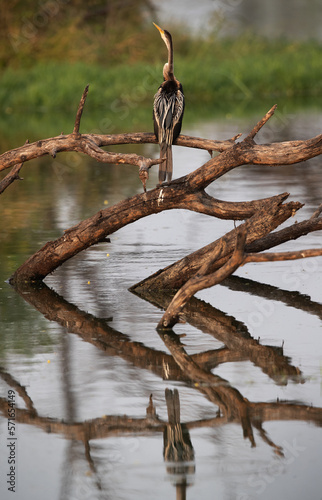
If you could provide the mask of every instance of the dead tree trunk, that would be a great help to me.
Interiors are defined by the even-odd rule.
[[[223,219],[246,221],[216,241],[158,272],[133,287],[135,291],[150,289],[178,289],[184,286],[167,313],[158,325],[162,328],[173,326],[178,319],[182,307],[197,290],[217,283],[230,274],[240,265],[250,261],[258,261],[308,257],[314,255],[321,255],[322,249],[298,252],[292,255],[279,254],[257,254],[281,243],[322,228],[321,206],[309,220],[293,224],[279,231],[272,232],[301,208],[301,202],[285,202],[289,193],[249,202],[227,202],[213,198],[204,191],[207,186],[229,171],[237,167],[250,164],[278,166],[294,164],[322,154],[322,135],[304,141],[291,141],[269,144],[255,144],[256,135],[274,113],[277,106],[273,106],[242,141],[237,142],[241,134],[225,141],[214,141],[182,136],[178,138],[175,144],[206,149],[211,153],[215,151],[220,153],[195,171],[168,184],[160,185],[146,192],[149,169],[162,161],[132,154],[109,153],[101,148],[106,145],[157,142],[153,134],[126,134],[111,136],[78,133],[88,88],[84,90],[77,112],[73,132],[68,135],[63,135],[29,144],[0,155],[0,171],[13,166],[13,171],[1,182],[2,192],[18,176],[19,164],[44,155],[56,156],[59,151],[76,151],[84,153],[101,162],[110,163],[128,163],[139,167],[139,174],[145,191],[98,213],[70,228],[57,240],[48,242],[17,269],[10,279],[12,283],[40,281],[70,258],[89,247],[105,240],[107,236],[121,228],[145,216],[172,209],[186,209]],[[242,247],[235,247],[239,230],[243,241]]]

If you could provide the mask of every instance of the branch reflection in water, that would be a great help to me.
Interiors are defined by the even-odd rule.
[[[95,477],[95,487],[100,491],[103,487],[89,446],[92,440],[123,436],[130,439],[136,436],[149,436],[164,433],[164,459],[167,465],[167,471],[176,487],[177,498],[186,498],[186,487],[192,484],[195,471],[194,451],[190,433],[192,429],[205,427],[214,428],[233,423],[241,425],[244,438],[248,439],[252,447],[256,446],[254,429],[263,441],[272,448],[275,454],[283,459],[284,455],[283,447],[269,436],[263,426],[265,422],[299,420],[322,426],[322,409],[291,402],[251,402],[226,380],[212,372],[221,363],[249,360],[271,378],[274,383],[286,385],[290,379],[295,383],[305,383],[304,377],[298,367],[292,365],[287,357],[283,355],[283,348],[262,345],[250,336],[246,326],[208,304],[196,298],[191,299],[183,311],[184,319],[202,332],[212,335],[218,340],[224,343],[225,347],[191,355],[187,353],[181,337],[170,330],[162,330],[158,332],[170,354],[147,347],[143,343],[131,341],[130,337],[112,328],[106,321],[83,311],[67,301],[45,285],[37,286],[22,283],[15,290],[30,304],[50,321],[55,321],[67,332],[78,336],[109,356],[119,356],[139,369],[147,369],[164,380],[183,383],[192,389],[198,391],[214,404],[215,417],[181,423],[179,391],[166,389],[165,394],[168,416],[168,422],[159,418],[151,395],[145,413],[143,407],[141,419],[113,414],[76,423],[71,411],[71,420],[67,421],[39,415],[26,389],[6,371],[0,370],[0,377],[19,394],[25,404],[25,409],[16,408],[16,421],[40,428],[48,433],[55,433],[69,440],[70,445],[66,462],[66,471],[71,465],[76,445],[79,459],[79,443],[83,443],[84,448],[82,453]],[[274,298],[321,317],[321,305],[312,303],[306,296],[280,291],[279,295],[274,294]],[[150,293],[142,298],[164,309],[172,298],[169,294]],[[246,286],[251,293],[270,298],[271,288],[254,282]],[[241,278],[231,277],[225,285],[237,289],[246,285]],[[8,404],[5,398],[0,399],[0,410],[3,415],[7,414]]]

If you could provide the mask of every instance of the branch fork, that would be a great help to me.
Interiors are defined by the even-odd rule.
[[[0,155],[0,170],[13,167],[10,173],[0,182],[0,192],[4,191],[13,181],[20,178],[18,174],[24,162],[48,154],[54,158],[61,151],[74,151],[81,152],[102,163],[128,164],[137,166],[144,192],[103,210],[69,229],[56,241],[48,242],[17,269],[11,278],[12,283],[40,281],[70,258],[85,249],[106,240],[108,236],[120,228],[148,215],[171,209],[187,209],[222,219],[246,221],[239,226],[217,240],[135,285],[132,290],[162,289],[177,290],[176,294],[159,323],[159,328],[170,328],[177,322],[185,305],[198,290],[215,285],[231,274],[240,266],[250,262],[262,262],[303,258],[322,255],[320,249],[303,250],[299,252],[261,253],[266,250],[291,239],[322,229],[321,204],[309,220],[293,224],[279,231],[275,231],[280,225],[295,214],[303,205],[298,202],[287,202],[288,192],[265,199],[234,203],[215,199],[206,193],[207,186],[232,169],[248,164],[277,166],[294,164],[322,154],[322,135],[303,141],[290,141],[271,144],[255,144],[254,137],[273,115],[276,109],[275,104],[239,143],[240,133],[223,142],[180,135],[176,141],[176,145],[203,149],[210,152],[216,151],[220,153],[190,174],[147,191],[146,187],[151,167],[162,162],[164,158],[153,159],[134,154],[123,154],[103,150],[104,145],[157,143],[155,135],[146,133],[108,135],[80,134],[80,124],[89,88],[87,84],[79,103],[72,133],[38,141],[7,152]]]

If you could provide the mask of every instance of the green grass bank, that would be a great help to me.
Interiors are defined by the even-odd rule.
[[[197,40],[178,37],[175,53],[175,73],[183,85],[187,103],[185,120],[194,120],[197,114],[200,119],[229,114],[240,115],[268,109],[275,101],[281,106],[287,101],[294,100],[297,108],[308,105],[318,107],[322,105],[322,80],[321,45],[317,42],[293,43],[283,40],[270,41],[249,35],[232,40]],[[139,129],[148,131],[151,127],[151,111],[153,96],[162,80],[162,66],[166,59],[166,49],[157,37],[159,49],[158,58],[107,64],[90,63],[83,61],[71,62],[62,60],[42,61],[23,67],[5,67],[0,74],[0,130],[7,130],[9,126],[21,127],[27,124],[32,130],[45,115],[51,122],[57,133],[71,128],[74,114],[84,87],[89,83],[90,87],[82,124],[84,129],[109,133]]]

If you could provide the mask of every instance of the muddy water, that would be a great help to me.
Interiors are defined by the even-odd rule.
[[[175,326],[175,336],[166,339],[155,330],[165,304],[157,298],[151,303],[129,292],[128,288],[150,274],[233,229],[233,224],[186,211],[165,212],[142,220],[111,235],[111,241],[91,248],[67,263],[46,279],[46,288],[16,293],[5,281],[23,260],[48,240],[59,236],[63,230],[99,210],[141,190],[134,167],[103,167],[72,154],[54,160],[42,160],[24,168],[24,181],[10,187],[1,199],[0,241],[1,245],[0,322],[1,395],[0,448],[1,499],[144,499],[185,498],[222,499],[321,498],[322,355],[321,322],[322,261],[318,258],[305,261],[246,265],[224,284],[198,294],[187,313],[186,323]],[[306,203],[296,217],[298,221],[309,217],[322,200],[322,163],[317,159],[295,167],[271,168],[246,166],[232,171],[207,189],[216,198],[227,200],[250,200],[288,191],[291,199]],[[321,118],[317,113],[303,113],[298,117],[288,114],[281,115],[258,137],[262,141],[311,137],[320,132]],[[225,139],[239,132],[248,132],[258,116],[238,121],[230,119],[194,125],[184,133]],[[174,148],[175,177],[183,175],[205,162],[209,153]],[[203,375],[188,378],[169,353],[175,343],[203,368]],[[317,232],[280,249],[317,247],[322,241]],[[15,496],[7,489],[11,448],[15,462]],[[15,411],[15,427],[8,419],[4,403],[8,397]],[[147,155],[157,154],[156,147],[149,146],[139,151]],[[151,173],[150,186],[156,184],[157,174]]]

